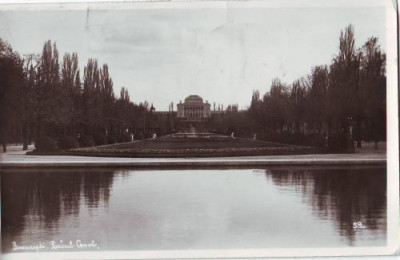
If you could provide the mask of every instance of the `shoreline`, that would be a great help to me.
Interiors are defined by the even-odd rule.
[[[381,167],[387,165],[387,156],[384,148],[379,152],[372,152],[372,150],[362,153],[358,152],[349,154],[309,154],[287,155],[268,155],[246,156],[224,157],[198,157],[152,158],[95,157],[88,156],[58,155],[28,155],[18,146],[12,146],[7,153],[0,153],[0,169],[26,169],[34,167],[41,168],[94,168],[98,167],[107,168],[208,168],[212,167],[216,168],[243,167],[264,167],[305,166],[309,167],[328,166],[377,166]],[[34,147],[31,145],[28,151],[32,151]]]
[[[0,164],[0,169],[13,169],[22,168],[26,169],[34,167],[41,168],[133,168],[211,168],[245,167],[290,166],[374,166],[386,166],[387,162],[386,158],[345,158],[345,156],[336,156],[336,158],[321,158],[321,156],[312,157],[310,156],[303,157],[299,156],[270,156],[250,158],[244,157],[216,158],[153,158],[149,160],[151,158],[121,158],[99,157],[95,160],[91,157],[74,157],[69,160],[61,160],[55,156],[54,160],[50,156],[46,156],[48,160],[42,161],[29,160],[23,161],[2,161]]]

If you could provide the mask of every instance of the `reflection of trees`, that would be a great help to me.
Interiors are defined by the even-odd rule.
[[[27,204],[28,199],[29,201],[29,195],[27,191],[30,187],[30,178],[26,178],[23,174],[17,174],[14,172],[8,172],[3,170],[1,174],[1,189],[2,205],[1,203],[2,223],[2,236],[4,231],[8,229],[6,228],[20,229],[23,224],[23,218],[26,214],[28,209]]]
[[[284,169],[272,169],[266,171],[266,176],[272,179],[275,184],[281,187],[293,186],[294,188],[299,189],[307,202],[311,205],[313,212],[323,219],[333,219],[338,227],[340,235],[347,238],[350,244],[354,241],[355,231],[352,225],[353,221],[361,221],[371,230],[386,230],[386,168],[361,168],[331,169],[327,169],[296,169],[292,170]]]
[[[89,207],[94,208],[98,207],[100,201],[101,201],[107,204],[110,196],[110,187],[112,183],[113,179],[113,172],[104,174],[91,173],[87,173],[83,174],[83,187],[84,197]]]
[[[39,217],[39,223],[45,227],[49,227],[59,220],[61,215],[75,215],[79,214],[79,208],[81,203],[85,203],[89,208],[97,208],[101,202],[107,204],[110,196],[110,190],[113,180],[113,172],[110,170],[44,170],[4,170],[2,174],[2,233],[13,237],[21,232],[24,228],[24,221],[26,216],[35,215]],[[3,239],[3,248],[9,247],[8,239]]]

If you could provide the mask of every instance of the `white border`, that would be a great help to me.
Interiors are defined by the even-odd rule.
[[[0,0],[0,11],[15,10],[30,10],[34,11],[43,10],[90,9],[119,9],[136,8],[140,9],[157,8],[247,8],[252,7],[265,8],[298,7],[372,7],[386,7],[387,53],[387,164],[387,246],[383,247],[368,247],[316,248],[304,248],[227,250],[190,250],[146,251],[102,251],[80,252],[56,252],[10,253],[3,255],[3,259],[128,259],[159,259],[182,258],[222,258],[277,257],[324,256],[348,256],[371,255],[389,255],[394,254],[399,245],[400,238],[399,221],[399,169],[398,102],[397,51],[396,10],[391,0],[380,1],[370,0],[355,0],[350,2],[345,0],[336,1],[332,0],[323,1],[317,0],[299,0],[295,1],[285,0],[247,1],[175,1],[163,2],[141,1],[128,1],[117,0],[112,3],[92,3],[99,1],[91,0],[85,1],[91,3],[83,3],[61,4],[50,0],[34,1],[17,1],[20,3],[47,3],[51,2],[54,4],[3,4],[15,1]],[[78,2],[77,0],[59,2]]]
[[[399,141],[399,131],[398,127],[399,123],[398,104],[398,60],[397,56],[398,52],[398,43],[397,12],[399,10],[388,8],[386,14],[386,25],[387,35],[386,33],[387,53],[386,59],[387,65],[387,203],[388,207],[387,211],[388,221],[388,234],[388,248],[398,248],[400,239],[399,224]]]
[[[331,8],[338,7],[347,8],[384,7],[393,6],[392,0],[303,0],[115,0],[111,1],[93,0],[66,0],[62,1],[44,0],[0,0],[0,8],[4,10],[22,10],[26,11],[49,10],[83,10],[89,8],[93,10],[122,9],[172,9],[211,8],[262,8]]]

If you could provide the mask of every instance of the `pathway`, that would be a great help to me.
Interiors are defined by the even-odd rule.
[[[297,155],[254,156],[232,157],[198,158],[120,158],[98,157],[72,156],[41,156],[25,155],[26,151],[22,151],[20,146],[10,146],[7,153],[0,153],[0,167],[61,167],[159,167],[218,167],[229,166],[233,167],[272,166],[291,166],[295,165],[300,166],[305,165],[309,166],[328,165],[386,165],[386,153],[382,152],[373,152],[369,149],[368,152],[359,152],[352,154],[319,154]],[[33,149],[33,147],[28,148]]]

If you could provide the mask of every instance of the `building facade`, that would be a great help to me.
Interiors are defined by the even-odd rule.
[[[200,96],[196,95],[191,95],[186,98],[185,99],[183,103],[181,101],[177,106],[177,118],[188,121],[203,121],[211,117],[211,110],[210,108],[211,106],[207,101],[203,103],[203,99]]]

